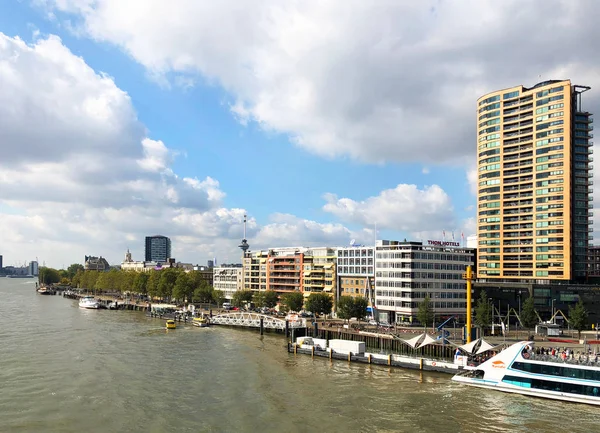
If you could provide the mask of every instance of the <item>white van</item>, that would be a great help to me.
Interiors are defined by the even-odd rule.
[[[223,309],[227,310],[231,310],[232,308],[232,304],[228,302],[226,302],[222,304]]]

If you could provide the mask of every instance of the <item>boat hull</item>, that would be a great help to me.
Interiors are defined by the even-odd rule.
[[[592,405],[600,406],[600,400],[566,393],[536,389],[535,391],[530,391],[526,388],[511,387],[495,383],[486,383],[482,381],[456,376],[451,380],[470,386],[480,388],[491,389],[507,393],[520,394],[533,397],[544,398],[575,403],[591,404]]]

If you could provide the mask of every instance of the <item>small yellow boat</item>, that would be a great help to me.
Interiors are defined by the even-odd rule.
[[[176,322],[173,320],[167,320],[166,323],[166,329],[176,329]]]
[[[207,319],[203,317],[198,317],[200,318],[194,318],[192,324],[193,322],[193,326],[200,327],[208,327],[209,325],[209,323]]]

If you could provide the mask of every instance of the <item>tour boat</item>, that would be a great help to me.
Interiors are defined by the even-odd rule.
[[[166,329],[176,329],[176,322],[173,320],[167,320],[166,323]]]
[[[42,295],[50,295],[54,294],[52,290],[46,287],[39,287],[41,288],[37,289],[37,292]]]
[[[563,360],[559,357],[535,354],[533,350],[534,342],[523,341],[512,345],[478,366],[453,376],[452,380],[472,386],[494,389],[501,391],[572,402],[600,405],[600,362],[594,362],[589,360],[586,355],[578,360]]]
[[[79,303],[79,307],[81,308],[88,309],[97,309],[99,308],[99,304],[95,299],[93,296],[85,296],[80,299]]]
[[[198,327],[208,327],[209,325],[209,324],[208,320],[202,317],[198,317],[200,318],[193,318],[192,325]]]

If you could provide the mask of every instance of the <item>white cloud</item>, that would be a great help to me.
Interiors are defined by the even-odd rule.
[[[476,164],[469,164],[469,167],[466,173],[467,181],[469,188],[470,191],[472,195],[477,196],[478,182],[478,173]]]
[[[455,219],[451,199],[445,191],[437,185],[427,186],[421,190],[415,185],[400,184],[395,188],[382,191],[378,196],[370,197],[360,202],[349,198],[339,198],[334,194],[328,193],[324,197],[327,202],[323,207],[325,211],[333,214],[341,220],[359,224],[363,226],[371,226],[376,223],[380,229],[388,229],[403,232],[413,232],[433,230],[451,227],[455,224]]]
[[[161,0],[36,0],[65,20],[74,21],[78,32],[118,45],[155,75],[189,77],[200,73],[207,82],[220,84],[231,94],[231,110],[242,122],[255,121],[265,128],[289,134],[294,143],[326,158],[345,155],[364,161],[421,161],[441,163],[474,155],[475,99],[488,91],[521,83],[531,85],[539,78],[571,77],[575,82],[600,87],[599,64],[592,47],[585,51],[572,47],[586,47],[600,36],[597,24],[600,8],[595,0],[477,1],[452,2],[432,0],[418,2],[382,1],[376,6],[361,0],[308,2],[267,0],[203,2],[195,0],[180,0],[175,7]],[[591,95],[596,108],[600,98]]]
[[[287,214],[273,214],[271,223],[261,227],[253,238],[249,240],[252,249],[266,248],[277,246],[341,246],[346,245],[354,238],[357,242],[368,243],[373,237],[372,231],[368,230],[354,231],[350,230],[343,225],[338,223],[320,223],[315,221],[303,219]]]
[[[0,33],[0,144],[3,157],[0,161],[0,226],[10,229],[0,231],[0,243],[6,264],[18,264],[36,258],[51,266],[60,266],[83,260],[84,255],[103,255],[112,263],[120,263],[125,249],[130,248],[136,259],[142,259],[144,236],[161,232],[173,238],[173,256],[179,259],[196,262],[215,256],[221,261],[239,261],[241,252],[238,248],[243,232],[244,209],[224,207],[221,202],[225,195],[215,178],[180,177],[171,169],[176,153],[161,141],[147,137],[145,127],[139,123],[128,95],[117,87],[112,79],[91,69],[82,59],[74,56],[55,35],[29,43]],[[361,237],[340,224],[315,222],[277,213],[269,224],[261,227],[253,217],[248,218],[248,238],[253,248],[297,244],[346,244],[351,237]]]

